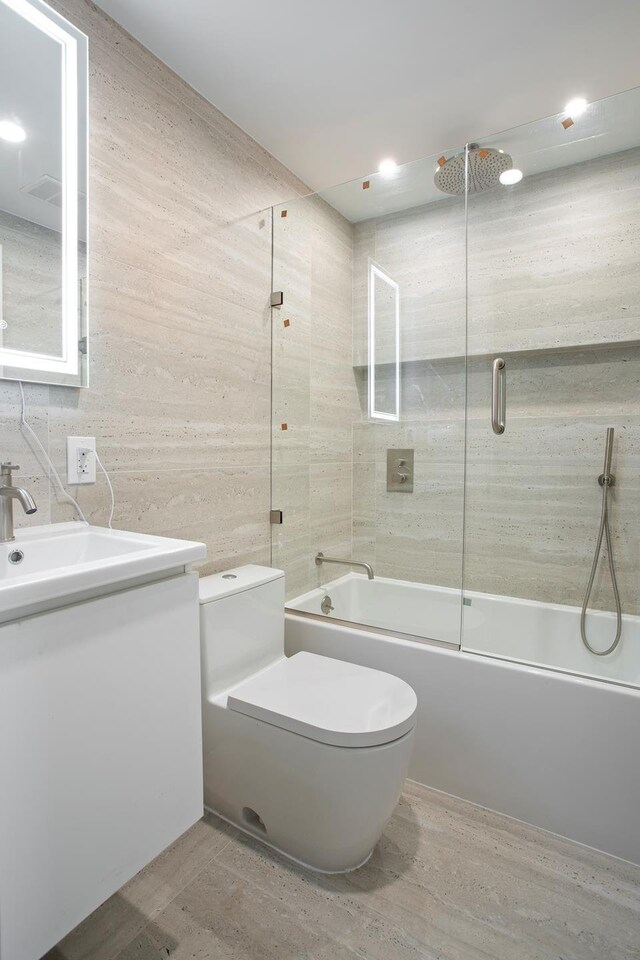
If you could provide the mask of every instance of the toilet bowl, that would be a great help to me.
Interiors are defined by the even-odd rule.
[[[203,698],[204,806],[294,860],[321,872],[344,872],[360,866],[368,859],[398,801],[411,757],[417,702],[413,689],[394,675],[303,651],[289,658],[284,655],[284,572],[253,564],[200,579],[200,616]]]

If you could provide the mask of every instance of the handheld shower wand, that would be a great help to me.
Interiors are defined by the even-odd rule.
[[[605,453],[604,459],[603,472],[598,478],[598,482],[602,489],[602,506],[600,523],[595,552],[591,571],[581,611],[580,624],[581,638],[586,648],[596,656],[604,656],[614,652],[621,638],[622,624],[621,605],[613,556],[612,541],[609,522],[608,503],[610,489],[615,483],[615,478],[611,473],[611,464],[613,447],[614,427],[609,427],[606,432]],[[608,648],[602,651],[597,650],[592,647],[587,639],[586,632],[586,612],[597,570],[604,535],[606,539],[608,562],[616,608],[616,631],[614,640]]]

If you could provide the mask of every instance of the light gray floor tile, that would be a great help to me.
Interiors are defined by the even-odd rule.
[[[348,875],[321,876],[290,863],[261,844],[211,818],[200,823],[87,920],[49,955],[49,960],[194,960],[348,960],[638,960],[640,956],[640,869],[500,815],[410,782],[369,863]]]

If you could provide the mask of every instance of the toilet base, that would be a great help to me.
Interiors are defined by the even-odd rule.
[[[225,696],[203,703],[204,806],[247,834],[260,840],[283,855],[318,873],[339,873],[355,870],[369,858],[398,802],[411,757],[414,729],[392,742],[368,747],[340,747],[319,742],[227,708]]]
[[[309,871],[323,875],[338,875],[352,872],[366,865],[373,855],[378,841],[363,860],[357,864],[339,869],[323,869],[306,862],[296,857],[271,843],[259,832],[250,830],[246,824],[239,823],[226,817],[218,811],[205,805],[204,809],[240,831],[246,836],[256,840],[263,846],[285,858],[289,861]]]

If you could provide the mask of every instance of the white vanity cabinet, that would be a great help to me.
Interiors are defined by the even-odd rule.
[[[183,567],[181,573],[86,600],[0,624],[0,960],[36,960],[199,818],[203,812],[197,575]]]

